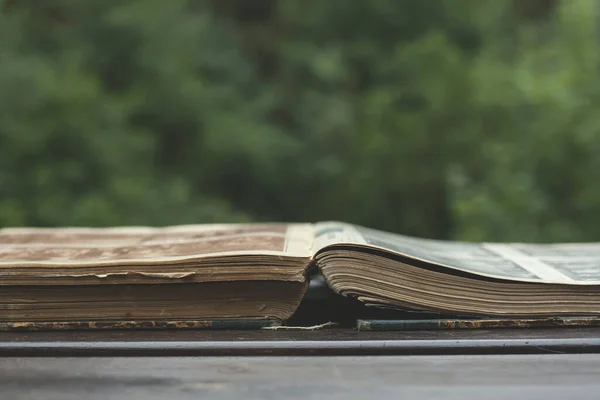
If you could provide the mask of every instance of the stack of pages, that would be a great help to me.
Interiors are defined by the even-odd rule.
[[[233,326],[237,324],[276,324],[290,318],[299,305],[308,287],[307,272],[311,267],[319,268],[333,292],[356,298],[368,305],[449,315],[531,317],[600,315],[600,244],[523,244],[450,242],[414,238],[337,222],[323,222],[314,224],[269,224],[191,225],[157,228],[143,227],[87,228],[5,228],[0,231],[0,326],[7,327],[202,326]]]

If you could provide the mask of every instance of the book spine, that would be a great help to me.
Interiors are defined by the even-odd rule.
[[[553,317],[551,318],[514,318],[492,319],[438,319],[416,320],[369,320],[359,319],[356,326],[357,330],[377,331],[410,330],[434,330],[457,329],[487,329],[510,328],[542,328],[565,327],[583,327],[600,326],[600,318],[596,317]]]
[[[30,321],[0,322],[0,331],[44,331],[67,330],[95,330],[118,329],[219,329],[242,330],[257,330],[266,327],[278,326],[282,321],[270,319],[232,319],[198,320],[174,320],[169,321],[165,320],[153,321],[39,321]]]

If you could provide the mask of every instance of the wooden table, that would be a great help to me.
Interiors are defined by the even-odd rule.
[[[397,332],[360,332],[334,329],[315,332],[263,331],[141,331],[0,333],[0,399],[102,399],[106,398],[177,399],[197,398],[201,395],[223,398],[302,399],[438,398],[443,399],[487,398],[492,399],[524,398],[531,399],[598,399],[600,391],[600,329],[584,329]]]

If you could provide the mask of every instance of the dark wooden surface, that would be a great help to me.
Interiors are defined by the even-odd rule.
[[[596,327],[586,328],[517,329],[486,329],[401,331],[359,331],[352,329],[331,328],[312,331],[298,330],[207,330],[200,329],[164,330],[159,329],[139,330],[82,330],[60,331],[24,331],[0,332],[0,342],[49,342],[70,341],[95,342],[132,341],[130,342],[147,341],[165,342],[174,341],[267,341],[278,340],[295,341],[299,340],[322,341],[349,340],[430,340],[467,339],[474,340],[497,339],[559,339],[600,338],[600,328]]]
[[[600,391],[600,329],[546,329],[383,332],[359,332],[348,329],[331,329],[313,332],[297,331],[222,331],[188,330],[29,332],[0,332],[0,399],[95,399],[116,398],[139,399],[195,399],[200,397],[230,399],[363,399],[383,398],[463,400],[467,398],[503,399],[597,399]]]
[[[442,399],[447,400],[482,399],[597,399],[600,392],[600,355],[592,354],[566,355],[553,354],[547,355],[389,356],[289,357],[161,357],[43,358],[0,358],[0,399],[121,399],[187,399],[208,398],[231,399],[396,399]]]
[[[389,332],[360,332],[350,329],[331,329],[311,332],[301,331],[223,331],[200,330],[92,331],[38,332],[0,332],[0,356],[171,356],[175,355],[188,356],[208,355],[212,356],[259,355],[347,355],[454,354],[589,353],[600,353],[600,328],[574,328],[570,329],[460,330]]]

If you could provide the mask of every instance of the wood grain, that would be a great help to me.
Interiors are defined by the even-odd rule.
[[[515,354],[600,353],[600,330],[592,328],[575,329],[545,329],[445,331],[377,332],[359,332],[349,329],[332,329],[312,332],[276,331],[165,330],[113,331],[27,332],[6,332],[0,334],[0,356],[108,356],[188,356],[285,355],[304,356],[319,355],[323,356],[340,355],[408,355],[423,354],[432,355],[455,354]]]
[[[600,355],[537,355],[364,357],[214,357],[138,358],[0,358],[0,392],[5,399],[93,399],[116,398],[141,399],[196,399],[200,397],[227,399],[307,399],[424,398],[449,400],[471,398],[502,399],[518,398],[551,400],[568,398],[595,399],[600,388]]]

